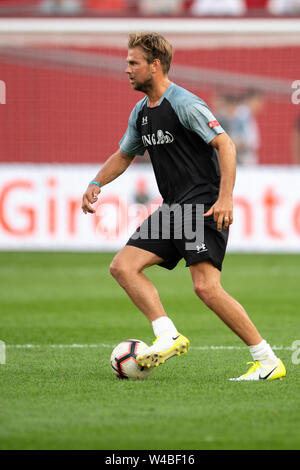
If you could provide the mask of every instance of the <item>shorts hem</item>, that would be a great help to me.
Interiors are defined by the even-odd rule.
[[[157,251],[157,250],[150,249],[144,248],[146,247],[141,247],[139,244],[134,242],[135,241],[129,240],[126,244],[126,245],[133,246],[135,247],[154,254],[164,259],[160,252],[159,254]]]
[[[169,270],[173,270],[176,266],[182,257],[180,259],[174,260],[169,260],[163,257],[161,253],[157,252],[160,250],[153,249],[149,247],[149,249],[144,247],[141,247],[139,243],[131,239],[130,238],[126,244],[126,245],[135,247],[154,254],[158,256],[164,260],[160,263],[158,263],[155,265],[165,268]]]
[[[199,262],[210,260],[214,267],[215,267],[220,271],[222,271],[222,262],[221,264],[219,263],[215,260],[209,255],[207,255],[203,257],[203,258],[195,260],[190,260],[186,262],[186,267],[190,267],[190,266]]]

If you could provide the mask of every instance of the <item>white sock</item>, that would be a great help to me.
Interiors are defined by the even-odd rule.
[[[166,316],[162,316],[152,322],[153,331],[155,336],[161,336],[162,334],[170,332],[171,335],[176,335],[177,331],[177,330],[174,324],[170,318]]]
[[[254,361],[259,361],[261,365],[266,366],[272,365],[277,359],[277,357],[268,343],[263,339],[259,344],[255,345],[249,347],[249,350],[252,356]]]

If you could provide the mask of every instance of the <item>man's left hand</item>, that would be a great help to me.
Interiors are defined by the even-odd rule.
[[[213,215],[213,219],[217,224],[217,230],[222,232],[222,228],[227,229],[233,222],[233,205],[232,198],[219,198],[204,215],[204,217]]]

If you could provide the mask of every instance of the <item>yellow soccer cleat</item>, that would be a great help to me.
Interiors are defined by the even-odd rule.
[[[166,338],[168,339],[158,336],[151,346],[142,354],[144,355],[137,356],[136,361],[139,365],[143,365],[147,367],[150,365],[150,367],[157,367],[161,364],[164,364],[166,360],[176,355],[180,356],[181,354],[186,353],[190,345],[190,341],[185,337],[177,332],[177,335]],[[169,346],[165,349],[163,344],[168,344]]]
[[[280,379],[286,375],[286,369],[283,363],[280,359],[276,359],[278,360],[271,366],[265,367],[261,365],[259,361],[251,362],[246,363],[248,364],[252,364],[248,371],[244,374],[237,378],[231,378],[228,380],[235,381],[248,381],[265,380],[269,380]]]

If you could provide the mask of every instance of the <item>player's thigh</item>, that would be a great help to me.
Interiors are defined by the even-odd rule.
[[[117,253],[111,263],[110,268],[112,274],[117,271],[123,271],[127,272],[132,271],[139,272],[148,267],[161,263],[163,259],[154,253],[131,245],[126,245],[121,251]]]

